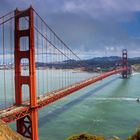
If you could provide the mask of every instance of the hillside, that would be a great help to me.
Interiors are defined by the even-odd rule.
[[[0,140],[30,140],[26,138],[25,138],[17,133],[18,132],[15,132],[5,123],[0,120]]]
[[[74,135],[68,138],[67,140],[122,140],[122,139],[116,136],[115,136],[108,138],[105,137],[100,135],[94,135],[86,133],[81,133],[83,134]],[[135,134],[123,140],[140,140],[140,130],[138,130]]]
[[[11,129],[7,124],[0,120],[0,140],[30,140],[26,138],[25,138],[16,132]],[[114,136],[110,138],[106,138],[102,136],[98,135],[93,135],[85,133],[81,133],[83,134],[75,135],[74,135],[68,138],[67,140],[120,140],[120,138],[119,138],[115,136]],[[128,138],[124,139],[127,140],[140,140],[140,131],[139,129],[136,133]]]
[[[40,62],[36,62],[36,66],[38,69],[43,68],[47,68],[64,69],[81,69],[83,71],[93,72],[97,72],[97,69],[100,68],[104,71],[104,70],[106,71],[107,69],[107,71],[119,65],[120,66],[122,62],[121,61],[122,58],[120,57],[115,56],[111,56],[109,57],[98,57],[90,59],[78,61],[72,60],[68,60],[61,62],[45,63]],[[137,70],[135,71],[140,71],[139,66],[138,66],[140,63],[140,57],[136,57],[134,58],[130,58],[128,59],[128,63],[129,65],[133,65],[134,67],[134,71]]]
[[[132,70],[135,72],[140,72],[140,64],[136,64],[132,65]]]

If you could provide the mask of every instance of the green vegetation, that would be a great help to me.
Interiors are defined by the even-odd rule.
[[[74,135],[71,137],[67,139],[69,140],[104,140],[106,139],[102,136],[91,135],[86,133],[83,133],[78,135]]]
[[[140,140],[140,127],[135,134],[126,139],[127,140]]]
[[[8,125],[0,120],[0,140],[30,140],[28,139],[23,137],[19,134],[18,133],[13,131]],[[115,136],[110,138],[106,138],[100,135],[93,135],[86,133],[80,133],[82,134],[74,135],[72,136],[67,139],[68,140],[121,140],[120,138]],[[138,128],[137,132],[133,135],[125,139],[126,140],[140,140],[140,128]]]
[[[110,138],[106,138],[100,135],[93,135],[86,133],[81,133],[83,134],[74,135],[68,138],[67,140],[122,140],[120,138],[115,136]],[[135,134],[125,139],[126,140],[140,140],[140,128]]]

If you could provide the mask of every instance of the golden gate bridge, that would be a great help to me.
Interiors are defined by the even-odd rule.
[[[1,93],[2,103],[0,107],[0,119],[7,123],[16,121],[17,132],[24,136],[33,140],[39,140],[38,131],[38,110],[51,104],[73,93],[94,83],[117,73],[121,73],[123,78],[127,78],[130,72],[130,68],[128,65],[127,50],[125,49],[122,50],[122,59],[121,66],[116,67],[110,71],[85,79],[80,79],[76,78],[76,82],[72,83],[71,82],[72,73],[67,70],[63,71],[63,69],[71,69],[70,66],[68,68],[68,63],[78,62],[78,66],[82,65],[83,62],[59,37],[46,23],[31,6],[28,10],[21,11],[17,9],[6,14],[0,18],[0,46],[1,70],[2,75],[1,80],[3,83],[3,90]],[[57,72],[62,74],[62,78],[57,81],[57,77],[55,77],[56,72],[53,65],[56,64],[60,64],[60,62],[63,66],[63,68],[57,68]],[[57,82],[57,86],[53,86],[55,80]]]

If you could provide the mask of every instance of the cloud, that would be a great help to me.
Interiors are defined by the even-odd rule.
[[[95,14],[100,15],[109,14],[111,11],[111,13],[113,12],[118,13],[122,12],[121,13],[140,11],[140,1],[138,0],[91,0],[93,1],[89,0],[71,0],[67,1],[64,1],[64,2],[61,8],[61,11],[68,12],[78,13],[82,12],[87,13],[93,15],[97,15]]]
[[[109,55],[113,55],[120,53],[122,48],[126,48],[131,52],[131,56],[137,55],[138,56],[140,55],[139,51],[140,37],[140,32],[139,28],[140,20],[139,16],[140,12],[140,0],[68,0],[25,0],[19,0],[21,1],[13,0],[0,0],[0,14],[7,12],[11,9],[15,9],[17,6],[21,9],[25,9],[32,4],[34,8],[53,29],[62,39],[71,48],[75,51],[80,52],[87,57],[88,53],[91,57],[95,56],[99,56],[108,54]],[[136,25],[137,22],[137,27]],[[92,53],[89,52],[94,52]]]

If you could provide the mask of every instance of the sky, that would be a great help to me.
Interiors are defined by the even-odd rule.
[[[108,56],[117,55],[121,56],[121,51],[123,48],[127,48],[129,57],[140,57],[140,0],[0,0],[0,15],[2,15],[18,7],[18,8],[23,10],[27,8],[31,5],[48,24],[60,37],[72,50],[78,54],[78,56],[85,59],[102,56]]]

